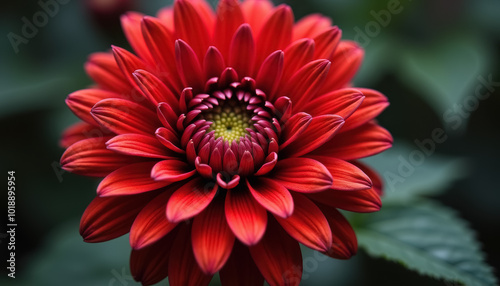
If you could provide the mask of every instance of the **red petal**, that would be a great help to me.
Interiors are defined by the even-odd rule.
[[[215,25],[214,41],[216,46],[218,47],[225,60],[228,61],[229,59],[229,53],[231,42],[236,31],[244,22],[243,15],[241,9],[237,0],[221,0],[218,5],[217,10],[217,17]]]
[[[158,11],[157,16],[161,21],[161,22],[169,31],[173,31],[175,30],[174,23],[174,15],[173,6],[168,6],[164,8],[162,8]]]
[[[307,193],[314,192],[319,192],[327,189],[332,186],[332,176],[326,167],[318,161],[307,158],[288,158],[290,159],[279,160],[274,170],[272,179],[290,190]]]
[[[91,110],[94,105],[98,102],[104,99],[111,98],[120,98],[121,96],[114,92],[107,91],[100,89],[84,89],[72,93],[67,97],[66,102],[68,106],[76,116],[90,124],[97,125],[96,121],[94,119],[91,115]]]
[[[247,188],[239,188],[226,192],[225,209],[227,221],[229,226],[237,238],[246,245],[254,245],[261,239],[265,231],[267,223],[267,212],[250,194]]]
[[[294,39],[308,38],[312,38],[325,31],[331,28],[332,23],[331,19],[330,19],[319,14],[312,14],[303,18],[296,23],[294,27]]]
[[[198,214],[208,206],[217,192],[218,187],[212,183],[207,183],[201,178],[194,178],[178,189],[172,196],[167,205],[166,211],[167,219],[172,222],[179,222],[190,218]]]
[[[343,126],[344,121],[339,115],[320,115],[322,116],[313,117],[307,129],[293,142],[284,150],[284,155],[289,156],[298,157],[315,150],[333,138],[338,130]]]
[[[204,68],[205,76],[207,80],[214,77],[218,77],[223,71],[225,67],[225,62],[223,57],[219,50],[215,47],[211,46],[212,47],[209,47],[205,56],[203,67]]]
[[[89,205],[83,214],[80,223],[80,233],[86,242],[102,242],[116,238],[129,232],[131,226],[137,215],[151,199],[159,193],[156,192],[124,197],[96,197]]]
[[[247,247],[242,245],[237,241],[236,241],[230,257],[223,268],[221,269],[220,274],[221,284],[224,286],[232,286],[236,285],[241,286],[262,286],[264,282],[264,278],[253,261],[251,256]]]
[[[383,181],[379,174],[374,170],[370,167],[360,162],[354,161],[352,163],[363,171],[371,180],[373,184],[372,188],[373,188],[375,192],[381,196],[382,196],[383,185]]]
[[[265,22],[273,11],[273,2],[266,0],[246,0],[241,4],[241,8],[245,17],[246,22],[250,24],[250,25],[254,31],[254,33],[259,34],[260,31]]]
[[[375,190],[371,189],[356,191],[349,191],[349,192],[330,189],[323,192],[318,193],[308,194],[308,196],[316,201],[329,206],[342,209],[349,211],[361,213],[366,213],[379,211],[382,205],[379,194]]]
[[[165,81],[165,83],[172,92],[180,92],[182,86],[177,71],[176,66],[171,63],[175,61],[175,54],[174,47],[175,39],[172,33],[164,25],[161,21],[153,17],[146,16],[142,21],[142,30],[143,36],[152,55],[155,60],[154,65],[156,71],[161,79]]]
[[[172,92],[162,81],[152,74],[144,70],[136,70],[133,75],[139,87],[144,94],[153,104],[155,106],[162,102],[166,102],[175,109],[179,103],[177,98]],[[176,109],[174,110],[177,112],[180,110]]]
[[[201,213],[194,218],[191,235],[194,255],[202,271],[209,275],[213,275],[223,267],[230,255],[232,250],[235,238],[226,221],[224,210],[224,203],[222,198],[216,200]]]
[[[135,280],[140,282],[144,285],[152,285],[157,283],[167,277],[168,271],[168,265],[173,242],[176,236],[176,232],[166,236],[153,245],[138,250],[132,249],[130,260],[130,265],[131,273]]]
[[[261,66],[256,78],[256,88],[260,89],[266,93],[268,100],[272,101],[274,100],[275,92],[278,87],[283,73],[284,59],[284,51],[276,51],[267,57]]]
[[[173,286],[204,286],[209,284],[212,277],[213,276],[204,274],[198,265],[195,259],[192,248],[191,239],[191,226],[186,224],[180,229],[175,240],[174,241],[170,255],[170,259],[168,265],[168,276],[169,284]]]
[[[146,65],[143,61],[133,54],[126,50],[122,48],[116,46],[112,46],[112,50],[116,61],[123,75],[133,87],[135,87],[137,91],[141,91],[140,90],[132,75],[135,70],[142,69],[146,69]]]
[[[292,76],[301,68],[305,65],[314,59],[315,42],[311,39],[302,39],[292,43],[286,48],[284,52],[286,56],[284,63],[283,76],[281,81],[282,85],[287,84]]]
[[[143,157],[168,159],[173,157],[176,153],[171,152],[162,145],[155,137],[147,135],[137,134],[122,134],[114,137],[106,142],[107,149],[111,150],[127,155]]]
[[[289,191],[284,187],[280,184],[270,179],[262,177],[258,177],[250,182],[247,178],[247,185],[255,200],[269,211],[279,216],[284,218],[289,217],[293,213],[294,205],[293,199]]]
[[[155,131],[160,125],[155,112],[139,104],[123,99],[105,99],[100,101],[92,108],[91,112],[94,118],[100,125],[117,134],[138,133],[149,135],[154,134]]]
[[[330,228],[327,220],[319,208],[311,201],[303,195],[297,194],[293,194],[295,205],[293,213],[291,217],[284,219],[276,216],[277,220],[284,229],[295,239],[309,248],[320,251],[327,251],[332,244],[332,231]]]
[[[280,141],[284,142],[280,145],[281,150],[296,140],[307,128],[311,122],[312,118],[309,114],[301,112],[297,113],[288,119],[283,127]]]
[[[365,98],[361,92],[355,89],[345,88],[347,89],[340,89],[318,97],[307,103],[300,109],[314,116],[329,114],[335,114],[341,116],[345,120],[351,116],[358,108],[362,103]],[[345,124],[342,129],[343,131],[345,128]]]
[[[350,224],[340,212],[334,208],[319,205],[320,208],[327,220],[329,224],[332,231],[332,238],[333,238],[331,246],[324,254],[337,259],[347,259],[356,254],[357,250],[357,241],[355,233]]]
[[[321,156],[312,156],[311,158],[319,161],[328,169],[331,174],[333,178],[333,183],[331,188],[337,190],[349,191],[360,190],[368,189],[372,187],[372,182],[368,176],[361,169],[350,163],[343,160],[331,157]]]
[[[137,216],[130,230],[130,244],[133,249],[141,249],[158,241],[173,230],[177,224],[168,221],[165,215],[165,210],[167,203],[175,189],[176,185],[165,190],[144,207]]]
[[[291,98],[294,105],[299,107],[313,99],[322,87],[330,68],[331,63],[327,60],[321,59],[309,63],[295,73],[286,85],[283,94]]]
[[[238,29],[234,35],[231,42],[229,56],[229,65],[236,70],[240,77],[253,76],[253,71],[255,56],[255,44],[253,35],[251,27],[247,24],[242,24]]]
[[[341,41],[336,49],[331,61],[335,63],[335,69],[331,70],[321,91],[321,93],[326,93],[338,89],[346,87],[351,81],[361,65],[364,55],[363,49],[354,42],[348,41]]]
[[[110,135],[110,132],[99,127],[89,124],[85,122],[79,122],[74,124],[69,127],[63,132],[62,137],[60,141],[60,147],[67,148],[73,144],[79,141],[91,138],[100,137],[106,135]]]
[[[170,130],[166,128],[161,127],[156,130],[155,134],[159,141],[166,147],[170,150],[177,153],[184,154],[186,151],[182,149],[178,146],[180,145],[179,138]]]
[[[359,91],[362,92],[365,98],[357,110],[353,114],[346,122],[342,130],[343,132],[349,130],[353,129],[362,125],[368,122],[378,116],[383,110],[389,106],[388,99],[384,95],[377,91],[369,89],[360,88]]]
[[[261,176],[266,174],[273,170],[277,163],[278,157],[276,152],[271,152],[267,157],[264,164],[261,167],[255,174],[255,176]]]
[[[316,48],[314,58],[321,59],[331,59],[331,58],[339,43],[341,38],[342,34],[341,30],[336,26],[330,28],[326,31],[318,35],[314,39]]]
[[[127,165],[111,173],[102,180],[97,189],[97,194],[102,197],[121,195],[131,195],[151,191],[164,187],[170,183],[168,182],[160,181],[156,181],[150,177],[152,167],[157,163],[154,161],[152,162],[144,162]]]
[[[202,60],[209,45],[211,35],[203,19],[190,1],[182,0],[177,0],[174,4],[174,21],[176,34],[177,38],[187,42],[193,48],[198,60]]]
[[[132,88],[131,84],[129,83],[127,79],[123,77],[122,73],[112,53],[93,53],[89,58],[88,62],[85,65],[85,69],[87,74],[91,77],[93,81],[97,83],[99,87],[121,94],[127,94],[131,92]]]
[[[254,170],[254,161],[252,156],[250,152],[249,151],[245,151],[243,154],[243,155],[240,160],[240,164],[239,166],[238,173],[243,176],[247,176],[252,174]]]
[[[175,44],[176,61],[179,74],[180,74],[183,82],[186,87],[192,87],[195,91],[201,91],[204,87],[204,78],[201,66],[199,61],[196,57],[196,55],[191,47],[185,42],[181,40],[177,40]],[[180,0],[175,3],[181,2]]]
[[[284,4],[277,7],[271,16],[267,20],[263,26],[257,39],[257,45],[259,48],[259,52],[257,56],[257,65],[260,65],[263,61],[266,58],[273,52],[277,50],[283,50],[291,42],[293,25],[294,18],[293,13],[290,7]]]
[[[151,171],[151,177],[155,180],[159,181],[174,182],[181,181],[191,177],[197,172],[193,167],[182,161],[178,160],[163,160],[154,165],[153,169]]]
[[[270,220],[266,233],[262,240],[256,245],[249,248],[252,257],[255,263],[267,282],[272,286],[291,285],[299,285],[302,274],[302,257],[300,248],[298,243],[285,232],[281,228],[274,220]]]
[[[134,12],[129,12],[121,16],[121,22],[122,28],[126,37],[128,41],[132,47],[134,49],[135,53],[139,55],[141,59],[149,63],[155,63],[155,61],[151,55],[149,49],[144,40],[141,29],[141,22],[144,16],[143,14]]]
[[[349,131],[340,133],[333,139],[310,154],[315,155],[333,157],[339,158],[347,161],[371,156],[379,153],[391,147],[393,140],[391,134],[385,129],[374,123],[370,122],[362,126]]]
[[[81,175],[90,176],[103,177],[115,170],[127,164],[134,162],[136,159],[115,152],[110,150],[106,149],[105,143],[110,137],[98,137],[81,140],[77,142],[69,147],[64,153],[61,159],[61,164],[63,169],[70,172]]]

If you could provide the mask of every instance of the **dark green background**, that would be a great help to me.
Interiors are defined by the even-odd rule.
[[[378,119],[395,137],[394,161],[379,159],[372,160],[382,173],[385,165],[397,168],[399,155],[404,156],[416,148],[414,140],[430,139],[433,129],[442,128],[448,137],[418,170],[417,188],[428,188],[437,200],[456,209],[477,233],[489,263],[498,269],[500,265],[500,191],[498,182],[500,151],[499,137],[500,91],[498,86],[489,98],[480,102],[477,109],[461,117],[460,125],[442,118],[446,112],[475,94],[479,76],[500,82],[499,54],[500,44],[500,0],[470,0],[400,1],[401,13],[393,14],[385,27],[376,21],[376,15],[387,8],[389,0],[324,0],[302,1],[286,1],[294,10],[297,19],[309,13],[320,12],[333,18],[343,31],[344,38],[353,39],[359,30],[371,33],[362,43],[366,50],[366,58],[355,84],[380,90],[389,98],[391,105]],[[69,92],[87,87],[91,82],[84,72],[83,64],[90,53],[107,49],[113,44],[129,48],[120,30],[117,17],[109,17],[104,21],[97,21],[85,7],[84,1],[70,0],[25,44],[21,44],[17,54],[6,36],[11,32],[21,35],[22,17],[30,19],[41,9],[36,1],[4,1],[0,14],[0,76],[1,168],[6,180],[8,170],[16,170],[17,196],[17,271],[15,280],[6,278],[6,268],[2,266],[0,281],[1,285],[137,285],[126,277],[119,278],[122,272],[129,274],[127,237],[97,245],[84,244],[78,234],[78,221],[87,204],[93,199],[98,181],[62,172],[57,164],[63,151],[57,143],[64,128],[77,120],[63,102]],[[394,263],[372,258],[361,252],[348,262],[330,260],[320,262],[313,272],[304,277],[303,285],[452,285],[419,276]],[[135,3],[136,10],[151,14],[171,2],[154,0]],[[430,181],[433,185],[424,185],[429,178],[425,173],[448,168],[452,168]],[[6,258],[5,240],[0,245],[3,262]],[[405,189],[404,183],[395,188]],[[0,197],[6,201],[6,194]]]

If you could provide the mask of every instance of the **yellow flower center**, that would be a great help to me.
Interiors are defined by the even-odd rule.
[[[214,138],[218,138],[221,137],[230,144],[235,140],[239,144],[239,139],[248,134],[247,128],[252,128],[253,125],[250,117],[244,108],[234,101],[230,101],[223,106],[214,107],[210,112],[204,115],[204,118],[209,121],[213,122],[209,130],[210,131],[215,131]]]

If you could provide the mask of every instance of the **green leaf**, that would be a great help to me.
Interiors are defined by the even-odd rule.
[[[437,113],[449,127],[443,116],[445,112],[454,111],[455,105],[463,105],[466,97],[474,95],[475,88],[480,83],[478,76],[487,76],[492,53],[483,40],[479,39],[475,36],[465,34],[461,31],[455,35],[445,37],[425,47],[402,46],[400,54],[400,66],[397,70],[397,74],[402,82],[413,88],[434,108]],[[463,124],[460,128],[464,129],[467,125]],[[469,118],[464,118],[465,122]]]
[[[448,208],[429,201],[419,201],[421,202],[395,205],[387,205],[379,212],[365,217],[366,219],[356,230],[360,247],[364,248],[371,256],[384,258],[401,263],[408,268],[416,271],[421,274],[450,281],[463,283],[467,285],[475,286],[498,285],[491,267],[484,262],[484,258],[474,233],[463,220],[458,217],[455,212]]]

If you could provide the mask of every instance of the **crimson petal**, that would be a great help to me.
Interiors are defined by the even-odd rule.
[[[196,178],[191,180],[178,189],[172,196],[167,204],[166,211],[167,219],[172,222],[179,222],[190,218],[198,214],[208,206],[217,192],[218,186],[211,184],[204,184],[204,180],[201,178]]]
[[[135,161],[137,159],[106,149],[105,142],[111,137],[96,137],[78,141],[69,147],[62,156],[61,161],[62,169],[77,174],[88,176],[103,177],[115,170],[125,165]]]
[[[156,181],[150,176],[151,170],[156,163],[156,161],[144,162],[127,165],[111,173],[102,180],[97,189],[97,194],[102,197],[121,195],[130,195],[147,192],[167,186],[171,182],[160,181]]]
[[[308,158],[287,158],[289,159],[279,160],[274,170],[272,179],[290,190],[307,193],[324,191],[332,186],[333,179],[328,169],[321,163],[315,160]]]
[[[212,277],[211,275],[207,275],[201,270],[196,261],[193,252],[191,241],[191,239],[185,239],[191,237],[191,225],[183,225],[173,243],[168,264],[169,284],[173,286],[205,286],[209,284]]]
[[[390,133],[385,129],[374,123],[370,122],[360,127],[345,132],[341,132],[335,136],[335,138],[312,152],[311,155],[334,157],[348,161],[375,155],[391,147],[393,142],[393,139]]]
[[[332,232],[332,238],[333,238],[331,246],[324,254],[337,259],[347,259],[356,254],[357,250],[357,239],[354,231],[350,224],[346,219],[339,211],[334,208],[319,205],[319,207],[326,218],[328,222]]]
[[[155,112],[139,104],[123,99],[105,99],[98,102],[91,110],[92,115],[99,124],[105,128],[117,134],[138,133],[149,135],[149,134],[153,134],[160,124],[156,116]]]
[[[194,255],[203,272],[209,275],[213,275],[223,267],[230,255],[232,250],[235,238],[227,223],[224,211],[224,203],[222,199],[218,199],[212,203],[202,212],[194,218],[193,222],[191,240],[192,238],[193,249]]]
[[[267,212],[250,194],[248,189],[233,189],[227,192],[225,202],[225,209],[227,221],[229,226],[237,238],[246,245],[254,245],[263,237],[267,223]]]
[[[172,186],[166,190],[162,190],[162,193],[145,206],[137,216],[132,225],[130,231],[130,244],[132,248],[138,250],[157,242],[174,229],[177,224],[169,222],[166,218],[165,213],[166,205],[176,187]]]
[[[132,249],[130,260],[130,267],[131,273],[135,280],[140,282],[144,285],[152,285],[157,283],[164,279],[167,275],[168,265],[173,242],[176,236],[176,233],[171,233],[158,241],[149,247],[138,249]]]
[[[107,149],[111,150],[127,155],[154,158],[171,159],[175,154],[164,147],[155,137],[147,135],[139,134],[124,134],[122,135],[118,135],[106,142]]]
[[[298,243],[285,232],[274,220],[270,219],[266,233],[261,241],[256,245],[249,248],[252,257],[255,263],[267,282],[272,286],[293,285],[299,285],[302,274],[302,257],[300,248]]]
[[[137,215],[151,199],[159,193],[156,192],[149,193],[131,196],[107,197],[96,197],[88,206],[82,216],[80,223],[80,233],[86,242],[102,242],[116,238],[129,232],[131,226]]]
[[[294,193],[293,195],[295,204],[293,214],[289,217],[285,219],[276,216],[277,220],[284,229],[295,239],[306,246],[312,249],[325,252],[329,249],[332,244],[332,232],[327,220],[319,208],[311,201],[303,195]]]
[[[151,177],[155,180],[159,181],[174,182],[181,181],[186,179],[194,175],[196,171],[193,167],[182,161],[178,160],[174,160],[165,160],[161,161],[154,165],[153,169],[151,171]]]
[[[285,218],[290,216],[293,212],[294,204],[293,199],[289,191],[284,187],[280,184],[273,180],[266,178],[262,177],[258,177],[250,182],[247,178],[247,185],[249,189],[255,200],[269,211],[281,217]]]
[[[372,187],[372,182],[369,176],[363,172],[364,171],[352,164],[343,160],[331,157],[321,156],[311,156],[311,158],[319,161],[328,169],[332,176],[333,180],[332,189],[339,190],[349,191],[356,190],[361,190],[368,189]]]

